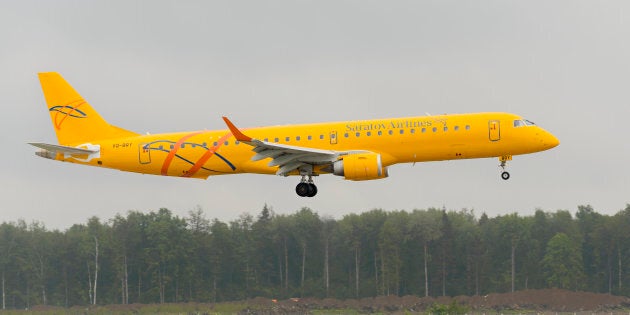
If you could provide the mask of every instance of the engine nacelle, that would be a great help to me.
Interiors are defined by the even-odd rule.
[[[387,168],[382,166],[381,158],[380,154],[370,153],[359,153],[355,154],[350,154],[342,157],[342,159],[333,163],[333,175],[344,176],[346,180],[352,180],[357,181],[379,179],[384,178],[388,176]]]

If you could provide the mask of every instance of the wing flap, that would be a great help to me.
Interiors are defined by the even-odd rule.
[[[275,150],[263,148],[263,150],[262,150],[253,157],[250,159],[253,161],[257,161],[262,160],[268,158],[275,158],[285,153],[279,150]],[[258,149],[259,148],[255,148],[254,150]]]
[[[279,166],[284,165],[293,161],[298,161],[302,158],[308,157],[311,153],[302,153],[300,154],[285,154],[281,156],[274,158],[273,158],[271,162],[269,162],[268,166],[272,167],[273,166]]]

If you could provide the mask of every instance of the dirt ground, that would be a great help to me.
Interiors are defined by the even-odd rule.
[[[340,300],[332,299],[297,298],[277,301],[267,298],[256,298],[243,301],[226,302],[214,304],[210,303],[148,304],[113,305],[92,307],[78,306],[67,309],[49,306],[36,306],[27,311],[10,311],[6,314],[161,314],[255,314],[259,315],[292,314],[368,314],[372,313],[387,314],[426,314],[437,305],[450,306],[454,301],[460,306],[459,311],[464,310],[467,314],[484,315],[507,314],[514,315],[518,314],[555,315],[562,313],[568,315],[630,315],[630,297],[552,289],[545,290],[526,290],[513,293],[491,294],[484,296],[432,297],[404,296],[381,296],[372,298]]]
[[[383,296],[356,300],[316,299],[309,298],[284,300],[275,302],[264,298],[249,299],[246,303],[253,308],[241,311],[241,314],[308,314],[316,310],[331,310],[348,309],[355,310],[361,313],[395,313],[402,314],[406,312],[424,312],[435,304],[450,305],[455,300],[460,305],[467,307],[469,312],[480,313],[517,313],[521,312],[530,313],[558,312],[583,313],[629,314],[630,298],[626,297],[584,292],[578,292],[555,289],[547,289],[543,290],[528,290],[511,293],[492,294],[481,296],[437,297],[439,298],[410,296]]]

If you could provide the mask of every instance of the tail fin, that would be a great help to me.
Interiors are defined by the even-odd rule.
[[[66,145],[83,143],[95,140],[99,140],[113,138],[134,136],[139,134],[108,124],[62,77],[62,76],[54,72],[39,73],[39,78],[59,144]]]

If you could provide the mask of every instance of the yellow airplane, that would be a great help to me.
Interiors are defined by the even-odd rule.
[[[400,163],[499,157],[502,178],[506,180],[511,176],[504,168],[512,156],[537,152],[553,148],[559,144],[559,140],[550,133],[517,115],[506,113],[480,113],[409,117],[239,129],[228,118],[223,117],[228,129],[143,135],[108,124],[57,72],[39,73],[40,82],[59,144],[29,143],[41,149],[37,155],[48,159],[146,174],[199,178],[204,179],[212,175],[250,173],[302,176],[296,188],[297,195],[312,198],[318,192],[312,178],[321,174],[332,174],[356,181],[380,179],[388,176],[388,166]]]

